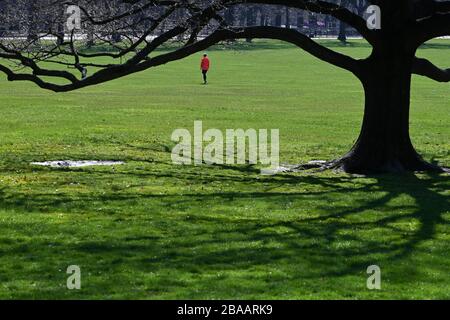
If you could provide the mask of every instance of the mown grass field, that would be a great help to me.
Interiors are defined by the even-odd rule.
[[[262,177],[256,169],[240,166],[209,167],[175,166],[170,161],[171,132],[179,127],[193,130],[194,120],[202,120],[205,128],[280,128],[281,162],[288,163],[334,158],[347,151],[357,137],[362,117],[363,102],[362,87],[352,75],[317,60],[289,45],[260,42],[253,47],[242,50],[211,50],[212,68],[209,86],[202,86],[198,68],[200,55],[99,86],[65,94],[45,92],[27,83],[8,83],[1,77],[0,95],[0,298],[127,299],[381,299],[450,299],[450,233],[449,176],[424,174],[392,176],[356,177],[329,172],[317,174],[286,174]],[[426,159],[450,166],[450,86],[415,76],[413,83],[411,134],[415,145]],[[30,166],[29,162],[62,159],[124,160],[124,166],[57,169]],[[450,67],[450,41],[434,41],[419,54],[443,67]],[[366,288],[366,267],[376,264],[382,269],[382,291],[371,291]],[[66,267],[79,264],[82,274],[82,290],[71,291],[66,288]],[[326,43],[357,58],[366,56],[370,49],[358,41],[344,49],[334,42]]]

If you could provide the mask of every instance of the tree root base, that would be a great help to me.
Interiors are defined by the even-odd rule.
[[[395,173],[418,172],[446,173],[450,173],[450,168],[442,167],[438,165],[427,162],[421,159],[414,159],[411,161],[404,163],[400,161],[392,161],[386,162],[381,165],[374,165],[373,163],[367,162],[359,161],[351,157],[345,157],[330,161],[313,161],[303,164],[285,167],[285,172],[299,172],[311,170],[319,172],[330,170],[352,174],[360,174],[365,175],[372,174]]]

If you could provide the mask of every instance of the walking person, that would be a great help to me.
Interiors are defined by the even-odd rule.
[[[209,70],[210,66],[210,61],[207,54],[205,53],[201,61],[201,70],[203,75],[203,79],[205,86],[207,83],[207,74]]]

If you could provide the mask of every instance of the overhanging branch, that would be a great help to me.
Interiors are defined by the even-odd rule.
[[[415,58],[413,66],[413,73],[419,75],[424,76],[436,81],[441,82],[450,82],[450,69],[442,69],[438,67],[428,60],[421,58]]]
[[[0,68],[0,70],[8,74],[8,80],[27,80],[35,82],[40,86],[47,89],[58,92],[63,92],[70,91],[102,83],[151,68],[156,67],[174,61],[179,60],[206,49],[221,41],[233,39],[256,38],[263,38],[280,40],[292,43],[318,58],[331,64],[349,71],[358,76],[360,71],[360,61],[329,49],[315,42],[308,37],[294,30],[274,27],[248,27],[246,28],[224,29],[216,31],[209,36],[202,40],[174,51],[149,59],[133,65],[127,64],[109,67],[99,71],[84,80],[64,85],[57,85],[44,82],[35,76],[31,75],[16,77],[10,71]]]
[[[271,5],[281,5],[289,7],[332,16],[340,21],[344,22],[358,31],[369,43],[374,44],[376,40],[376,33],[368,28],[366,20],[358,15],[352,12],[346,8],[338,4],[325,1],[315,0],[249,0],[244,3],[266,4]],[[244,1],[235,1],[239,3]]]
[[[364,19],[341,6],[327,1],[297,0],[219,0],[203,5],[183,0],[155,1],[148,0],[142,6],[149,8],[149,2],[156,6],[170,6],[161,11],[150,25],[145,28],[140,35],[133,38],[134,31],[129,27],[133,25],[124,20],[123,24],[125,29],[131,29],[130,41],[131,45],[123,49],[119,48],[119,53],[104,52],[80,52],[75,44],[75,39],[73,30],[69,41],[65,41],[51,45],[50,50],[29,44],[21,50],[14,51],[5,45],[2,49],[6,59],[14,59],[22,63],[22,65],[32,69],[32,74],[18,73],[5,64],[0,69],[8,75],[8,79],[13,81],[20,80],[32,81],[44,88],[56,91],[69,91],[105,82],[176,60],[205,49],[223,40],[245,38],[262,38],[275,39],[290,42],[303,49],[318,58],[331,64],[358,74],[360,65],[357,60],[324,47],[295,30],[275,27],[247,27],[226,29],[220,15],[226,8],[235,4],[248,4],[255,3],[271,5],[282,5],[330,15],[340,19],[358,30],[372,40],[375,33],[368,30]],[[190,32],[189,40],[183,46],[168,53],[150,58],[150,54],[154,54],[156,49],[178,38],[182,40],[186,32]],[[39,67],[38,62],[46,62],[50,59],[59,65],[72,66],[83,72],[83,79],[79,80],[70,72],[61,70],[45,69]],[[89,22],[97,24],[109,23],[113,20],[139,14],[135,6],[104,20],[94,20],[94,17],[88,17]],[[172,17],[177,19],[175,24],[168,24],[170,29],[166,31],[162,25],[175,9],[182,7],[189,12],[188,19]],[[126,58],[126,62],[120,64],[110,63],[100,65],[91,63],[88,59],[102,56],[112,58]],[[202,29],[210,25],[213,20],[217,22],[205,39],[196,42],[197,36]],[[47,81],[43,76],[60,77],[71,83],[55,84]],[[86,66],[95,66],[102,69],[85,78]],[[24,57],[36,48],[41,56]],[[157,28],[161,27],[162,34],[156,35]],[[122,1],[126,3],[135,4],[140,1]],[[72,57],[74,62],[67,62],[66,57]],[[150,40],[146,40],[149,35],[154,33]],[[118,29],[111,29],[112,35]],[[110,46],[115,47],[111,42],[107,42]],[[88,11],[84,10],[87,16]]]

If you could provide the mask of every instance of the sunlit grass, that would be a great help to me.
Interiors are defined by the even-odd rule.
[[[331,159],[346,152],[357,137],[362,117],[363,97],[361,85],[352,75],[314,59],[296,48],[272,43],[259,43],[260,48],[240,50],[210,50],[212,67],[209,86],[202,86],[198,55],[103,85],[65,94],[48,93],[26,83],[8,83],[2,79],[0,113],[0,298],[133,298],[152,299],[175,298],[256,299],[335,298],[449,298],[449,176],[409,175],[359,178],[327,172],[313,175],[291,174],[267,177],[250,167],[209,167],[173,166],[170,160],[171,132],[179,127],[193,130],[194,120],[202,120],[205,128],[281,129],[281,162],[294,163],[319,159]],[[413,85],[411,131],[415,146],[426,158],[450,167],[449,86],[415,76]],[[61,159],[125,160],[126,165],[109,168],[53,169],[29,166],[30,162]],[[420,51],[421,55],[444,67],[450,66],[448,41],[440,41]],[[375,292],[366,289],[366,268],[374,263],[382,268],[382,290]],[[82,269],[82,291],[66,290],[66,268],[74,263]],[[370,48],[360,43],[344,47],[332,42],[330,46],[356,57],[368,56]]]

